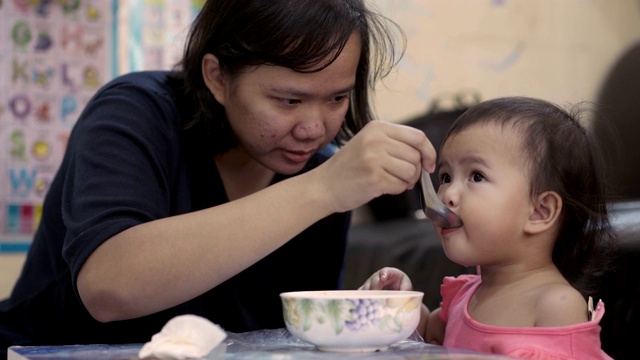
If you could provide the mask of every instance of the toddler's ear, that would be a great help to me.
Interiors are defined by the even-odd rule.
[[[553,227],[557,223],[561,213],[563,204],[562,199],[555,191],[547,191],[537,196],[532,202],[532,207],[530,215],[525,227],[524,231],[529,234],[536,234],[547,230]]]

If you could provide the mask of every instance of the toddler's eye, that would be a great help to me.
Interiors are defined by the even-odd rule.
[[[440,183],[442,184],[446,183],[450,183],[451,182],[451,178],[449,174],[443,173],[445,174],[440,175]]]
[[[476,182],[480,182],[484,180],[484,176],[481,173],[475,172],[472,175],[472,181]]]

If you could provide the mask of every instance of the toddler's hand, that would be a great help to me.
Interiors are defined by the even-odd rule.
[[[403,290],[408,291],[413,290],[411,281],[407,275],[399,269],[390,267],[385,267],[372,274],[358,290]]]

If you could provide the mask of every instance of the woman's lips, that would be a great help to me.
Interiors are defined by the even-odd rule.
[[[295,163],[300,163],[307,162],[314,153],[314,151],[297,151],[283,150],[282,152],[284,157],[289,161]]]

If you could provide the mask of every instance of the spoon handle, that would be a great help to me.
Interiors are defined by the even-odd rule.
[[[429,173],[422,168],[420,192],[421,201],[426,217],[436,225],[443,228],[461,227],[462,223],[461,219],[442,202],[438,197],[430,177]]]

